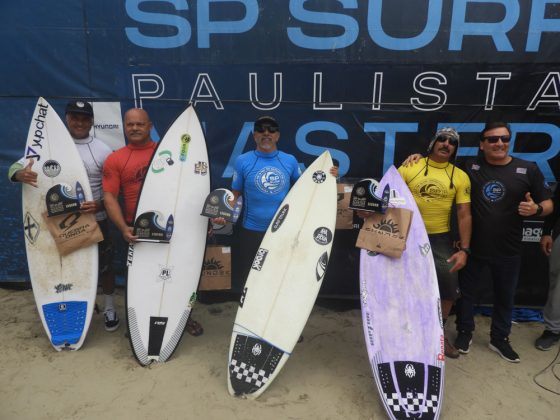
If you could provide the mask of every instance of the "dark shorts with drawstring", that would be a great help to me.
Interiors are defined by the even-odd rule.
[[[441,300],[456,301],[460,295],[458,276],[458,272],[450,273],[449,271],[453,265],[453,264],[446,261],[456,252],[453,246],[453,242],[450,232],[445,233],[428,235],[433,255],[438,281],[440,296]]]

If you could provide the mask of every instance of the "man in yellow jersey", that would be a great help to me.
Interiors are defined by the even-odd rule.
[[[398,170],[412,192],[421,214],[429,237],[437,273],[441,302],[443,323],[445,324],[452,307],[459,296],[458,270],[464,267],[470,254],[470,245],[472,226],[470,202],[470,180],[466,173],[451,163],[455,161],[460,139],[456,130],[452,128],[443,128],[438,130],[429,145],[427,152],[427,157],[413,160],[408,159]],[[452,206],[456,203],[460,247],[455,249],[450,229]],[[445,356],[452,358],[459,358],[459,352],[445,337]]]

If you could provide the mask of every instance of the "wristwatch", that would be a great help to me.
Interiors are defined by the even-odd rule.
[[[535,215],[535,216],[539,216],[541,215],[543,211],[543,207],[539,204],[537,205],[537,209]]]
[[[470,256],[472,253],[472,252],[470,248],[462,247],[458,250],[463,251],[468,255],[466,256]]]

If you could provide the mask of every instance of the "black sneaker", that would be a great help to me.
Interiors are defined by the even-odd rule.
[[[545,351],[551,350],[554,345],[560,340],[560,333],[555,333],[548,330],[544,330],[543,334],[535,341],[535,347],[540,350]]]
[[[454,343],[454,347],[456,348],[458,352],[464,354],[468,354],[470,350],[470,346],[472,342],[472,334],[471,332],[463,331],[459,331],[458,335]]]
[[[107,310],[104,312],[105,326],[105,330],[111,332],[117,330],[120,324],[120,321],[117,314],[115,310],[109,309],[111,310]]]
[[[500,340],[496,339],[491,339],[489,346],[490,349],[496,352],[504,359],[510,362],[515,363],[519,363],[520,361],[519,355],[513,350],[511,346],[508,338]]]

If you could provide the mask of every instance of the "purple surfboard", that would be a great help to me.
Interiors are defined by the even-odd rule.
[[[390,207],[398,207],[412,210],[413,215],[405,250],[401,258],[392,258],[361,249],[360,262],[360,284],[362,312],[365,338],[370,363],[382,402],[391,419],[438,419],[441,411],[444,380],[444,341],[439,294],[433,257],[425,227],[415,202],[407,186],[393,165],[380,180],[381,190],[389,183],[391,190]],[[386,222],[388,228],[397,228],[390,220]]]

